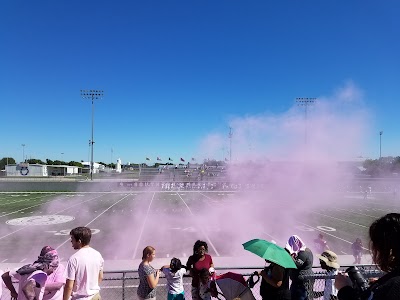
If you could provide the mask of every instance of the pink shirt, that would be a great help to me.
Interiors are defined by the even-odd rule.
[[[53,273],[49,275],[47,279],[46,284],[59,283],[66,283],[66,270],[64,265],[60,263],[58,267],[54,271]],[[62,300],[63,298],[63,294],[64,286],[61,287],[61,288],[55,291],[47,292],[46,290],[42,300]]]
[[[18,294],[18,299],[16,300],[27,300],[24,293],[23,292],[23,288],[27,283],[29,280],[34,279],[35,281],[39,286],[34,288],[35,295],[37,300],[42,300],[43,298],[44,291],[45,287],[45,283],[47,279],[47,274],[42,271],[38,270],[30,274],[22,275],[16,272],[19,269],[16,269],[9,272],[10,276],[14,278],[19,281]]]

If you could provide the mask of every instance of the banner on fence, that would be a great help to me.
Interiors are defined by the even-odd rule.
[[[159,191],[180,190],[203,190],[207,191],[218,190],[234,191],[247,190],[261,190],[265,188],[265,184],[260,184],[252,183],[254,184],[244,183],[215,182],[169,182],[147,181],[135,181],[133,182],[120,182],[119,187],[134,189],[142,190],[143,189]]]

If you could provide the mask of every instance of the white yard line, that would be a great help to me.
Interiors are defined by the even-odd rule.
[[[279,244],[279,242],[283,244],[284,246],[286,242],[287,241],[280,238],[277,238],[264,231],[261,232],[261,233],[268,236],[271,240],[273,240],[277,243]],[[214,200],[215,202],[216,199],[210,197],[202,193],[199,193],[203,196],[211,200]],[[211,204],[207,202],[206,203],[211,206]]]
[[[380,203],[376,201],[369,201],[367,200],[362,203],[358,203],[356,204],[362,208],[367,208],[373,210],[381,211],[385,213],[385,214],[388,213],[393,212],[393,210],[399,210],[400,208],[400,206],[396,205],[393,205],[385,203]],[[385,206],[387,209],[373,207],[378,205],[385,208]],[[389,209],[387,207],[391,207],[393,208]]]
[[[327,215],[323,214],[313,211],[312,212],[312,213],[320,215],[326,217],[341,221],[342,222],[348,223],[353,225],[365,228],[369,228],[369,226],[362,225],[357,223],[352,222],[342,219]]]
[[[24,229],[30,226],[28,225],[26,226],[25,226],[8,234],[1,237],[0,236],[0,240],[5,238],[11,235]]]
[[[119,200],[115,203],[110,206],[101,213],[96,217],[84,226],[86,227],[88,226],[102,215],[114,206],[129,196],[131,195],[129,194],[125,196]]]
[[[323,235],[328,235],[335,238],[345,242],[349,244],[353,244],[353,242],[349,241],[334,235],[326,231],[321,230],[317,228],[304,223],[298,221],[298,223],[313,229],[317,231],[322,232],[325,234]],[[369,249],[364,247],[361,247],[364,249],[369,251]]]
[[[53,199],[49,201],[40,203],[38,204],[23,208],[24,209],[21,209],[11,212],[1,215],[0,216],[1,217],[7,216],[19,212],[35,207],[40,206],[45,204],[50,203],[57,200],[61,200],[67,197],[63,197],[58,199]]]
[[[95,197],[88,200],[86,200],[77,204],[75,204],[67,208],[57,212],[52,213],[54,214],[58,214],[75,206],[87,202],[94,200],[104,195],[100,195],[100,196]],[[21,228],[1,237],[0,236],[0,240],[5,238],[15,233],[32,226],[33,225],[26,225]],[[52,201],[49,201],[45,203],[48,203]],[[56,199],[59,200],[61,200],[60,199]],[[64,198],[60,198],[62,199]]]
[[[360,205],[361,209],[360,207],[359,210],[364,209],[368,208],[367,209],[369,210],[380,211],[385,213],[386,214],[390,212],[393,212],[395,210],[399,210],[399,208],[390,208],[384,209],[380,208],[372,207],[365,205]],[[387,207],[390,205],[386,206]]]
[[[279,244],[281,245],[285,245],[287,240],[281,239],[283,238],[277,238],[271,235],[264,231],[262,233],[268,236],[273,240],[279,245]]]
[[[396,205],[390,204],[381,203],[376,200],[373,201],[373,199],[365,199],[364,202],[368,202],[374,205],[380,205],[385,207],[389,207],[387,206],[391,207],[400,208],[400,205]]]
[[[369,217],[376,219],[380,218],[379,217],[366,214],[363,213],[359,213],[352,210],[346,209],[337,208],[336,210],[345,211],[350,213],[364,216]]]
[[[213,201],[215,201],[217,200],[206,195],[201,192],[200,195]],[[209,203],[209,201],[205,201],[206,205],[210,206],[208,207],[213,207],[212,204]]]
[[[137,258],[136,257],[139,245],[140,242],[143,234],[146,223],[150,210],[151,206],[155,196],[155,192],[153,192],[153,195],[149,204],[144,220],[140,231],[139,238],[137,240],[132,258],[133,259]]]
[[[375,211],[380,211],[385,213],[393,212],[393,209],[386,209],[376,208],[369,205],[373,204],[377,204],[379,203],[373,202],[369,204],[365,203],[353,203],[359,207],[362,207],[359,209],[367,209]],[[379,205],[386,207],[390,206],[391,205],[380,204]],[[396,208],[398,208],[397,206]]]
[[[88,223],[84,226],[87,227],[93,222],[99,218],[101,216],[115,205],[117,204],[129,196],[129,194],[128,194],[116,202],[111,205],[102,212],[99,214]],[[69,239],[63,242],[63,243],[56,247],[56,251],[57,250],[62,246],[69,241],[71,240]],[[93,199],[100,197],[100,196],[96,197]],[[93,200],[92,198],[91,200]]]
[[[14,204],[16,203],[25,202],[38,199],[43,198],[46,196],[50,196],[49,195],[42,195],[44,196],[40,196],[31,198],[30,197],[18,200],[12,201],[13,202],[4,203],[0,204],[0,207]],[[52,195],[50,194],[51,197]]]
[[[97,199],[105,195],[103,194],[104,195],[100,195],[93,198],[91,198],[87,200],[85,200],[81,202],[74,204],[68,207],[53,213],[54,214],[58,214],[68,210],[76,206],[78,206],[84,203],[92,201]]]
[[[271,235],[264,231],[261,232],[261,233],[266,235],[271,239],[275,241],[275,242],[279,244],[280,241],[283,245],[285,245],[286,242],[287,241],[280,238],[277,238]],[[215,202],[216,199],[210,197],[202,193],[199,193],[203,196],[211,200],[214,200]],[[206,203],[211,206],[211,204],[207,202]]]
[[[217,256],[220,256],[219,252],[217,250],[207,234],[202,228],[201,226],[198,226],[206,238],[208,242],[213,249]],[[192,216],[195,217],[195,216],[187,204],[182,197],[178,194],[177,194],[178,196],[182,201],[189,211]]]

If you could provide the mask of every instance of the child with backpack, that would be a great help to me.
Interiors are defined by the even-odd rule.
[[[211,300],[211,297],[218,297],[218,293],[215,280],[216,276],[215,271],[216,270],[212,267],[208,269],[204,268],[200,270],[199,277],[200,282],[199,283],[199,296],[201,300]]]
[[[175,257],[171,259],[170,265],[162,266],[161,270],[164,274],[167,280],[168,290],[168,300],[184,300],[185,298],[184,294],[183,281],[183,276],[186,272],[186,270],[179,259]]]

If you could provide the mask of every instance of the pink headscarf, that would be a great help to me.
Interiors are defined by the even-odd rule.
[[[53,248],[49,246],[44,246],[46,247],[43,247],[38,258],[33,264],[29,264],[24,266],[15,271],[21,275],[29,274],[37,270],[43,270],[50,267],[57,268],[59,264],[59,257],[57,252],[58,251]]]
[[[291,255],[294,254],[298,255],[297,254],[301,251],[303,251],[306,249],[306,245],[305,244],[301,239],[300,237],[296,235],[292,235],[288,240],[288,241],[285,246],[285,248],[289,251]]]

